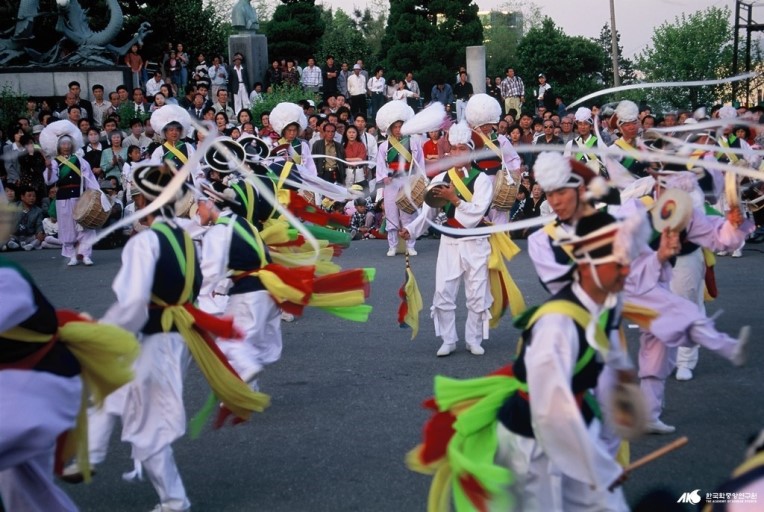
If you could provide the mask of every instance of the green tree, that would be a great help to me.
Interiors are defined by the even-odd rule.
[[[599,75],[603,67],[606,56],[603,50],[591,40],[583,37],[568,36],[547,16],[539,27],[529,30],[517,47],[517,70],[519,76],[526,78],[526,97],[535,97],[535,90],[537,86],[536,76],[542,71],[545,75],[554,93],[563,97],[566,104],[589,93],[602,88],[602,82]]]
[[[452,83],[458,66],[465,64],[465,46],[481,45],[483,40],[482,26],[477,15],[477,6],[470,0],[391,0],[391,7],[387,25],[383,39],[380,60],[391,77],[401,77],[408,71],[415,71],[417,80],[425,91],[440,79]]]
[[[333,55],[337,63],[345,62],[352,63],[361,57],[365,62],[371,54],[371,47],[360,30],[356,21],[341,9],[334,12],[330,9],[323,12],[322,16],[326,24],[326,28],[319,44],[316,54],[321,64],[329,54]]]
[[[272,18],[267,24],[265,33],[268,39],[270,59],[295,57],[304,64],[309,56],[314,55],[318,44],[324,32],[325,24],[321,16],[321,9],[315,6],[315,0],[282,0],[282,4],[277,7]]]
[[[605,87],[613,87],[612,49],[611,36],[612,32],[609,24],[605,23],[602,28],[599,37],[592,40],[602,49],[606,56],[601,73],[602,79]],[[634,82],[636,80],[633,60],[623,57],[623,48],[620,42],[620,32],[616,32],[619,69],[619,75],[621,79],[621,84],[626,85]]]
[[[732,27],[730,21],[730,12],[728,8],[710,7],[701,11],[675,18],[673,23],[666,22],[655,29],[651,40],[652,44],[639,54],[637,61],[637,68],[644,73],[646,82],[707,80],[729,76],[733,49],[732,42]],[[723,88],[708,86],[704,87],[654,89],[647,92],[652,104],[660,108],[690,108],[703,105],[709,105],[726,94]]]
[[[371,62],[375,56],[380,55],[382,46],[382,40],[384,36],[387,18],[387,7],[384,0],[373,0],[371,8],[367,7],[362,11],[355,7],[352,15],[357,28],[360,31],[369,47],[369,54],[363,56],[364,62]]]

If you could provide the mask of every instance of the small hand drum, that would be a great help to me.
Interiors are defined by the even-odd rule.
[[[618,436],[626,440],[633,440],[638,438],[645,433],[648,420],[648,412],[646,402],[641,390],[637,384],[629,383],[618,383],[612,391],[610,397],[610,416],[614,430]]]
[[[424,202],[432,208],[441,208],[445,206],[449,201],[442,197],[436,197],[433,192],[436,189],[441,188],[446,188],[449,186],[441,181],[437,183],[433,183],[427,186],[425,190]]]
[[[679,189],[667,189],[662,192],[660,197],[652,207],[650,211],[653,222],[653,226],[657,231],[661,232],[667,227],[672,231],[679,232],[686,228],[692,217],[693,209],[692,200],[689,194]]]

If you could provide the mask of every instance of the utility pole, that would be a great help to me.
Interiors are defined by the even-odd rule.
[[[620,82],[619,64],[618,55],[618,41],[616,27],[614,0],[610,0],[611,30],[611,49],[613,72],[613,81],[614,87],[620,87]]]

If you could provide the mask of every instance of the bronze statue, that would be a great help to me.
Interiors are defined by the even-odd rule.
[[[239,0],[232,10],[232,24],[233,28],[242,31],[250,31],[255,32],[259,27],[259,22],[255,8],[251,5],[250,0]]]

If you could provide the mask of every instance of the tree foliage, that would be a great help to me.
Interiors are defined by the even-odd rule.
[[[593,40],[603,51],[606,56],[601,72],[602,80],[605,87],[612,87],[614,83],[613,76],[611,30],[610,25],[606,23],[602,28],[599,37]],[[636,80],[633,60],[623,57],[623,48],[620,42],[621,33],[617,31],[616,35],[617,41],[617,50],[619,69],[619,75],[623,86],[634,82]]]
[[[282,0],[282,5],[277,6],[272,18],[267,24],[264,32],[268,38],[270,60],[277,58],[296,58],[304,64],[309,56],[314,55],[318,44],[325,31],[325,24],[321,16],[321,10],[314,5],[314,0]]]
[[[673,23],[666,22],[655,29],[651,40],[652,46],[647,47],[637,58],[637,67],[645,76],[647,82],[707,80],[729,76],[732,57],[732,27],[730,21],[730,12],[728,8],[710,7],[701,11],[675,18]],[[724,92],[723,88],[707,87],[656,89],[649,91],[650,102],[659,107],[688,108],[714,103]]]
[[[360,29],[357,22],[341,9],[334,11],[325,9],[322,15],[326,28],[319,44],[316,54],[319,63],[323,63],[328,55],[333,55],[337,63],[345,62],[352,63],[359,59],[367,61],[371,55],[371,47]]]
[[[470,0],[391,0],[390,12],[379,59],[388,72],[388,76],[400,78],[408,71],[414,71],[417,80],[423,88],[428,88],[441,79],[452,83],[458,66],[465,64],[465,51],[467,46],[481,45],[483,40],[482,25],[477,15],[478,7]]]
[[[540,73],[544,73],[555,94],[561,95],[566,103],[570,102],[589,93],[602,88],[600,75],[606,56],[603,50],[591,40],[583,37],[574,37],[566,35],[548,16],[538,28],[531,28],[517,47],[517,64],[515,68],[520,76],[526,80],[526,96],[531,96],[528,91],[534,91],[537,85],[536,77]]]
[[[364,62],[370,62],[381,53],[382,45],[382,40],[384,36],[387,19],[387,6],[385,0],[372,0],[372,8],[366,7],[362,12],[359,8],[354,8],[352,15],[356,26],[369,46],[370,54],[364,57]]]

